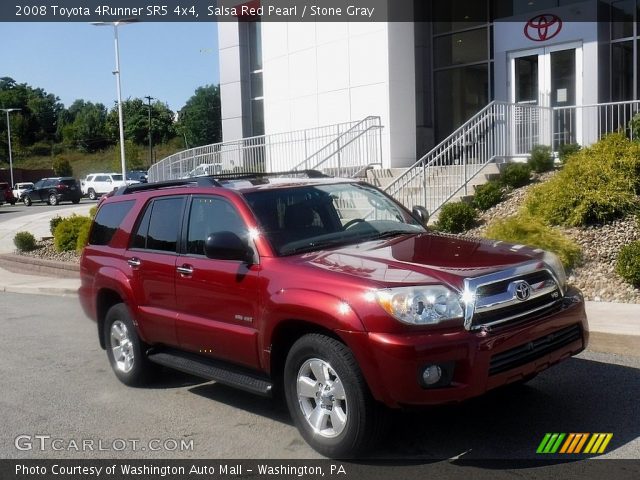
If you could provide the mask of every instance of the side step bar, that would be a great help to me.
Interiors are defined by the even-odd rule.
[[[147,358],[155,363],[196,376],[210,380],[214,380],[219,383],[237,388],[244,391],[266,397],[271,397],[273,385],[266,376],[263,377],[247,369],[223,362],[176,350],[168,349],[150,353]]]

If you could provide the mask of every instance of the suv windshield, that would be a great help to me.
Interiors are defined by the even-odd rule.
[[[122,181],[123,177],[122,178],[122,174],[114,174],[112,175],[111,176],[113,181]]]
[[[276,189],[246,193],[245,197],[261,225],[263,232],[279,255],[287,255],[390,237],[396,235],[421,233],[425,230],[406,210],[379,191],[364,184],[352,183],[339,184],[276,188]]]

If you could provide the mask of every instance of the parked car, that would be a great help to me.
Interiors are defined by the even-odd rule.
[[[56,205],[64,201],[70,201],[75,204],[79,203],[81,198],[81,194],[79,182],[75,178],[69,177],[55,177],[51,178],[45,178],[36,182],[32,188],[23,193],[21,199],[26,206],[30,206],[34,203],[39,202],[45,202],[51,205]]]
[[[14,185],[13,192],[13,194],[16,199],[16,200],[20,201],[23,193],[30,189],[34,186],[34,183],[30,182],[19,182]]]
[[[148,179],[148,174],[146,170],[135,170],[127,172],[126,177],[127,180],[131,180],[136,181],[142,183],[147,183]]]
[[[184,178],[190,178],[202,176],[213,175],[217,175],[223,173],[222,164],[220,163],[202,163],[187,173]]]
[[[160,364],[264,396],[282,390],[292,417],[302,436],[317,451],[334,458],[366,450],[382,430],[379,425],[384,407],[412,407],[459,402],[507,384],[526,382],[547,368],[584,350],[589,337],[582,293],[568,285],[563,266],[555,255],[542,250],[496,242],[434,234],[425,227],[428,214],[421,206],[411,212],[374,186],[350,180],[329,178],[308,171],[309,178],[243,174],[136,185],[119,190],[100,203],[81,260],[79,299],[86,314],[97,323],[98,338],[117,377],[128,386],[147,382]]]
[[[7,182],[0,182],[0,205],[5,202],[15,206],[16,203],[16,199],[13,194],[12,190]]]
[[[91,200],[95,200],[102,195],[123,186],[139,183],[138,181],[130,180],[123,180],[122,174],[114,173],[94,173],[86,176],[86,178],[81,181],[81,188],[82,194],[88,196]]]

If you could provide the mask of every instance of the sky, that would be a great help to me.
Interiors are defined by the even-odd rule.
[[[102,103],[110,109],[116,100],[115,56],[113,27],[99,27],[80,22],[34,23],[0,23],[0,77],[11,77],[17,82],[41,88],[58,96],[67,108],[77,99]],[[141,98],[149,95],[167,104],[174,111],[181,109],[199,86],[219,83],[219,72],[216,23],[210,22],[186,23],[168,22],[160,23],[141,22],[118,27],[122,92],[122,98]]]

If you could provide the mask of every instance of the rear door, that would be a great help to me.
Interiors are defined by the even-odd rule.
[[[153,199],[146,205],[144,213],[135,227],[131,245],[126,254],[134,296],[138,303],[136,307],[139,319],[139,326],[145,339],[152,343],[159,343],[173,346],[177,345],[175,327],[176,305],[176,295],[175,286],[177,247],[186,198],[182,196],[172,196]]]
[[[217,195],[194,195],[190,201],[190,206],[183,230],[183,254],[179,257],[176,265],[177,329],[178,340],[181,348],[197,353],[223,359],[255,368],[259,367],[256,326],[259,304],[260,265],[248,265],[240,261],[209,259],[204,254],[204,242],[209,234],[224,231],[231,231],[243,238],[248,238],[248,228],[234,205],[225,197]]]

